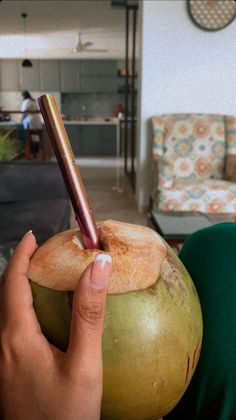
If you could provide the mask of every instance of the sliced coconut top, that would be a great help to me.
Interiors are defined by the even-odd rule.
[[[31,280],[43,286],[61,291],[74,290],[81,275],[87,266],[94,261],[97,255],[103,252],[112,255],[112,270],[108,290],[108,294],[119,294],[142,289],[146,289],[156,283],[159,277],[162,263],[166,255],[166,245],[158,234],[150,228],[116,221],[108,220],[97,224],[99,234],[102,242],[103,250],[95,249],[84,249],[82,236],[79,229],[72,229],[55,235],[38,248],[31,260],[28,275]]]

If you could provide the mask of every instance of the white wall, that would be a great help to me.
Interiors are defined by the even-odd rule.
[[[0,9],[0,58],[25,58],[25,56],[31,59],[42,59],[46,58],[51,59],[63,58],[72,59],[106,59],[123,58],[125,54],[125,14],[124,9],[111,7],[111,0],[83,0],[79,1],[63,0],[34,0],[30,1],[22,0],[12,0],[10,1],[2,1]],[[109,51],[72,53],[72,52],[78,41],[78,32],[82,33],[82,42],[93,42],[92,49],[106,49]],[[25,21],[25,36],[24,33],[24,23],[21,15],[22,11],[27,13],[28,17]]]
[[[139,114],[138,143],[138,151],[137,202],[140,209],[148,204],[150,175],[151,129],[150,119],[153,115],[176,112],[205,112],[229,114],[236,114],[236,20],[224,29],[214,32],[208,32],[198,28],[190,19],[185,0],[146,0],[141,3],[140,14],[140,36],[141,44],[140,79]]]

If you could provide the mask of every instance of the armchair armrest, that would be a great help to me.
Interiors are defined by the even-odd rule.
[[[152,202],[156,201],[155,200],[156,192],[158,188],[158,180],[159,166],[160,162],[162,159],[161,157],[157,155],[153,155],[152,159],[151,174],[151,186],[150,197]]]
[[[227,180],[236,182],[236,155],[228,155],[226,158],[225,173],[225,177]]]
[[[176,177],[173,170],[173,165],[169,162],[166,160],[165,156],[161,156],[157,154],[153,154],[152,160],[151,191],[151,196],[155,198],[155,196],[157,189],[169,188],[173,188],[172,187],[176,181]]]

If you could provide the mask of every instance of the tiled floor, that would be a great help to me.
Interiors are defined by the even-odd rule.
[[[120,171],[120,177],[117,181],[117,168],[111,161],[107,161],[94,164],[94,161],[79,161],[78,163],[81,175],[85,185],[90,204],[96,221],[110,219],[131,223],[143,225],[150,225],[147,215],[138,213],[133,192],[129,183],[121,168]],[[74,214],[72,214],[72,227],[77,225],[74,219]],[[116,188],[117,184],[121,187],[121,191],[117,192]]]

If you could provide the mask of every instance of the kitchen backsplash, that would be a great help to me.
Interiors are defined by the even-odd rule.
[[[124,95],[114,94],[92,94],[70,93],[61,93],[61,109],[66,118],[75,120],[80,119],[91,117],[112,117],[114,107],[119,103],[124,106]]]
[[[100,117],[104,118],[113,116],[113,110],[117,104],[122,104],[124,109],[124,95],[120,94],[92,94],[68,93],[52,92],[55,98],[59,108],[66,118],[71,120],[82,119],[90,117]],[[22,99],[21,92],[0,92],[0,107],[4,110],[20,110]],[[48,92],[30,92],[32,97],[36,99],[43,94]],[[15,121],[20,121],[21,117],[20,114],[14,114],[10,117]]]
[[[22,97],[20,92],[0,92],[0,106],[3,110],[7,110],[11,111],[20,110],[20,108],[22,101]],[[55,98],[58,105],[59,109],[61,109],[61,93],[59,92],[53,92],[53,94]],[[48,92],[30,92],[33,98],[36,99],[43,94],[45,94]],[[13,114],[10,118],[14,121],[20,121],[21,119],[21,115],[19,114]]]

